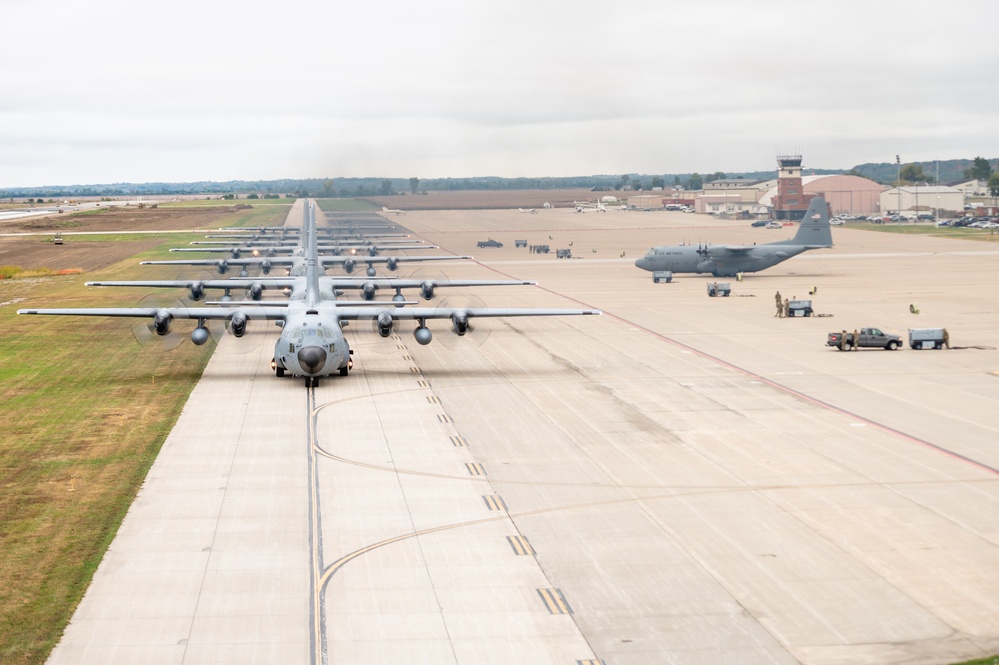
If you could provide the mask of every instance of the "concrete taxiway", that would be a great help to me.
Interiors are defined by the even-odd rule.
[[[770,241],[776,233],[677,213],[573,213],[554,209],[530,216],[511,211],[411,212],[401,221],[428,241],[477,260],[406,271],[460,278],[507,276],[540,280],[540,286],[439,293],[447,304],[480,300],[491,306],[601,307],[604,317],[487,321],[461,340],[437,325],[432,345],[420,347],[407,326],[383,340],[362,324],[348,328],[356,365],[350,377],[326,380],[311,393],[295,380],[277,380],[267,366],[276,333],[265,329],[221,342],[50,662],[57,663],[607,663],[946,663],[999,651],[999,345],[999,303],[988,291],[999,275],[999,245],[834,229],[836,248],[807,254],[734,284],[731,298],[707,298],[706,277],[678,276],[673,284],[656,284],[631,261],[653,243]],[[955,350],[840,353],[824,346],[826,332],[870,325],[903,331],[908,327],[947,326]],[[775,319],[774,292],[812,298],[818,317]],[[513,247],[519,238],[573,249],[577,259],[560,260]],[[474,249],[487,235],[505,242],[502,249]]]

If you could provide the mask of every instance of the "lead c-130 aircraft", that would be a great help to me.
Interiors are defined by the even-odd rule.
[[[227,330],[237,337],[244,337],[249,321],[274,321],[283,329],[275,345],[271,366],[279,377],[289,374],[303,379],[307,387],[318,387],[320,378],[337,374],[345,377],[352,366],[352,351],[341,329],[344,322],[365,319],[373,320],[381,337],[388,337],[397,320],[412,320],[418,323],[414,335],[418,344],[427,345],[433,338],[425,323],[431,319],[448,319],[455,334],[463,336],[471,329],[470,322],[474,318],[497,317],[598,315],[600,310],[526,308],[378,307],[343,306],[322,297],[320,285],[320,268],[317,260],[315,235],[309,232],[306,262],[306,288],[302,298],[280,304],[233,304],[227,307],[99,308],[20,309],[18,315],[93,316],[151,318],[153,328],[158,335],[168,335],[173,319],[196,319],[197,326],[191,335],[192,342],[199,345],[206,343],[210,336],[205,321],[225,321]],[[314,229],[314,203],[306,202],[306,225]]]
[[[665,271],[676,273],[707,273],[717,277],[733,277],[740,274],[761,271],[811,249],[828,248],[833,246],[829,221],[828,206],[823,196],[812,199],[795,236],[791,239],[758,245],[692,245],[660,246],[651,248],[645,256],[635,261],[636,267],[652,272]]]

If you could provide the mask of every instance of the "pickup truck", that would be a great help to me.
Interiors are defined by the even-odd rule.
[[[480,248],[489,247],[503,247],[503,243],[490,238],[485,241],[478,241],[476,245]]]
[[[833,332],[828,334],[826,344],[842,350],[851,350],[855,348],[883,348],[887,350],[897,350],[902,344],[901,336],[882,332],[879,328],[868,327],[859,329],[858,339],[854,339],[854,332]],[[845,340],[841,339],[845,336]]]

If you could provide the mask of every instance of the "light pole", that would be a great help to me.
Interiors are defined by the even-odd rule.
[[[897,171],[897,179],[896,183],[897,193],[897,198],[898,202],[897,204],[896,215],[900,215],[901,209],[901,192],[900,169],[900,157],[897,153],[896,157]]]

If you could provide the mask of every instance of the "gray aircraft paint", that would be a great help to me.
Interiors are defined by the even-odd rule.
[[[343,321],[371,320],[377,324],[378,335],[388,337],[398,321],[414,321],[418,324],[413,336],[420,345],[429,344],[433,336],[425,322],[434,319],[450,319],[452,331],[461,337],[472,329],[471,320],[482,317],[559,316],[598,315],[600,310],[531,308],[498,308],[404,307],[400,302],[388,307],[339,306],[336,300],[323,298],[324,287],[320,279],[320,259],[317,255],[315,237],[310,232],[307,237],[305,288],[304,297],[281,306],[253,304],[227,303],[227,307],[20,309],[17,315],[94,316],[150,318],[157,335],[168,335],[173,319],[194,319],[199,323],[190,337],[195,344],[205,344],[209,337],[205,321],[225,321],[227,330],[236,337],[243,337],[250,321],[263,320],[279,322],[282,331],[276,343],[273,361],[276,373],[304,377],[307,385],[318,385],[319,378],[335,374],[346,375],[351,365],[349,344],[342,334]],[[314,203],[306,202],[305,229],[315,229]]]
[[[660,246],[651,248],[645,256],[635,261],[636,267],[652,272],[665,271],[680,273],[710,274],[716,277],[736,276],[741,273],[749,273],[761,271],[811,249],[827,248],[833,245],[827,205],[824,197],[817,197],[812,200],[795,236],[791,239],[758,245],[688,245]]]

